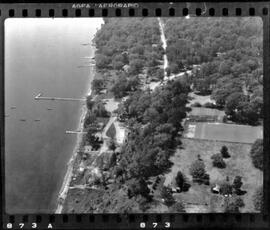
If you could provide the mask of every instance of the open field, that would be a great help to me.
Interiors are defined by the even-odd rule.
[[[202,105],[206,103],[215,103],[215,101],[210,98],[210,95],[204,96],[195,94],[194,92],[190,92],[189,95],[190,98],[191,96],[191,99],[189,103],[186,105],[189,106],[194,103],[200,103]]]
[[[247,144],[207,141],[203,140],[183,139],[183,148],[177,150],[174,156],[170,159],[174,164],[169,173],[165,174],[165,180],[164,185],[174,185],[176,173],[180,170],[186,176],[191,184],[189,191],[175,194],[175,199],[184,203],[187,212],[224,212],[223,208],[224,196],[211,193],[210,188],[212,184],[219,184],[226,179],[227,175],[229,178],[231,184],[235,176],[241,176],[243,184],[242,189],[248,192],[244,195],[240,196],[246,205],[241,210],[241,212],[253,212],[255,211],[253,206],[252,199],[255,189],[263,184],[263,172],[255,168],[253,165],[249,154],[251,145]],[[210,186],[197,184],[192,182],[192,178],[189,172],[190,165],[196,158],[199,153],[204,162],[206,167],[206,171],[210,176]],[[215,153],[219,152],[223,145],[227,145],[231,157],[225,160],[227,166],[223,170],[212,166],[212,161],[211,156]]]
[[[200,139],[220,141],[228,142],[247,143],[252,143],[259,138],[263,138],[263,131],[262,126],[256,126],[240,125],[232,124],[216,123],[194,122],[187,122],[186,125],[186,131],[183,137],[189,138]]]

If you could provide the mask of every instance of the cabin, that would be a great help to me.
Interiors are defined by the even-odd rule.
[[[92,146],[90,145],[85,145],[84,148],[84,153],[91,153],[92,149]]]

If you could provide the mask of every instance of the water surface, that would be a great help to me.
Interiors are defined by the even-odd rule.
[[[95,50],[89,45],[81,45],[90,43],[103,19],[81,19],[9,19],[5,21],[5,153],[5,174],[6,208],[7,213],[53,213],[56,207],[56,199],[64,177],[67,163],[71,156],[76,140],[76,136],[65,134],[65,130],[73,130],[77,129],[83,102],[73,101],[38,101],[33,99],[40,91],[46,96],[82,98],[86,95],[93,74],[89,67],[79,68],[77,66],[86,65],[88,60],[81,58],[92,56]]]

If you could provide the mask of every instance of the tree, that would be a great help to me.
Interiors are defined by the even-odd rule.
[[[113,152],[110,158],[109,168],[110,167],[114,167],[116,165],[117,157],[115,152]]]
[[[250,153],[254,167],[259,168],[257,169],[263,170],[263,139],[258,139],[253,143]]]
[[[96,62],[96,66],[101,69],[109,68],[108,67],[109,63],[110,65],[111,60],[108,56],[101,54],[96,54],[95,57]]]
[[[110,150],[115,151],[116,147],[115,141],[111,138],[110,139],[108,143],[108,146]]]
[[[236,194],[239,195],[240,195],[241,191],[241,187],[243,183],[242,181],[242,177],[240,176],[236,176],[234,179],[233,184],[234,185],[232,185],[234,189]]]
[[[104,85],[104,81],[101,79],[93,79],[92,84],[92,89],[97,93],[101,93],[99,92],[103,89]]]
[[[190,186],[190,184],[188,183],[186,178],[184,174],[180,171],[179,170],[175,179],[176,180],[176,184],[181,190],[181,191],[185,192],[188,191],[188,190]]]
[[[149,193],[150,191],[145,180],[141,178],[139,179],[133,178],[127,182],[128,188],[128,194],[129,198],[140,194],[141,195],[144,197],[149,198]]]
[[[85,118],[84,123],[84,128],[86,128],[90,125],[94,124],[96,120],[96,118],[95,114],[90,113],[88,112]]]
[[[100,101],[101,102],[97,102],[94,107],[93,112],[95,115],[95,116],[100,117],[107,117],[109,116],[108,112],[105,107],[103,103]]]
[[[86,102],[87,108],[88,110],[92,110],[93,107],[95,103],[92,99],[91,95],[89,95],[88,97],[87,95]]]
[[[175,178],[177,186],[181,188],[181,192],[182,191],[185,180],[184,176],[181,171],[178,171],[176,178]]]
[[[253,195],[252,200],[253,198],[253,203],[255,210],[260,211],[264,210],[263,209],[263,186],[261,186],[256,189],[254,194]]]
[[[212,161],[214,167],[221,168],[225,168],[226,166],[226,164],[223,159],[221,154],[219,153],[213,155],[212,154],[211,159],[213,159],[213,163]]]
[[[229,152],[228,154],[228,149],[225,145],[223,146],[222,147],[220,151],[221,154],[223,158],[229,158],[230,156]]]
[[[227,181],[225,182],[223,182],[220,186],[220,194],[225,195],[231,195],[232,193],[232,185]]]
[[[204,183],[208,183],[209,181],[209,177],[207,182],[207,177],[204,175],[207,175],[205,169],[205,165],[202,159],[201,160],[199,156],[198,159],[193,162],[190,167],[190,174],[192,175],[194,183],[195,182]]]
[[[93,148],[95,150],[99,149],[101,145],[102,141],[100,141],[98,137],[95,136],[95,134],[96,130],[92,128],[89,128],[86,135],[86,139],[88,142]]]
[[[171,189],[165,186],[164,185],[161,189],[161,193],[160,194],[161,196],[164,200],[165,205],[170,206],[172,206],[175,202],[175,200],[173,196],[172,197],[172,193]]]

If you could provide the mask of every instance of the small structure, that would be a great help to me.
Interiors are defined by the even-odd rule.
[[[84,153],[91,153],[92,149],[92,146],[90,145],[85,145],[84,148]]]
[[[215,185],[215,186],[211,188],[211,192],[217,194],[221,193],[220,192],[220,186],[216,184]]]
[[[130,66],[126,64],[127,65],[125,65],[122,67],[125,72],[129,72],[128,71],[130,68]]]

